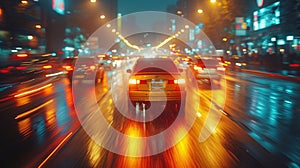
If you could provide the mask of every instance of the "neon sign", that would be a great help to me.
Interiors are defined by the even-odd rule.
[[[52,9],[59,14],[63,15],[65,11],[65,4],[64,0],[52,0]]]
[[[264,0],[256,0],[258,7],[262,7],[264,2]]]

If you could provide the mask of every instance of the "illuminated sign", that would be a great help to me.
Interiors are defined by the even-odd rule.
[[[256,0],[258,7],[262,7],[264,2],[264,0]]]
[[[271,26],[280,24],[280,2],[276,2],[271,5],[264,8],[259,9],[258,11],[254,11],[253,14],[253,27],[254,31],[266,28]]]
[[[246,36],[247,33],[246,29],[247,31],[247,24],[244,20],[244,17],[236,17],[235,20],[235,35],[238,36]]]
[[[64,0],[52,0],[52,9],[59,14],[63,15],[65,11],[65,4]]]

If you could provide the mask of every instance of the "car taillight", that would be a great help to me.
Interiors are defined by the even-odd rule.
[[[52,67],[52,65],[45,65],[44,64],[43,69],[51,69]]]
[[[68,71],[72,71],[73,69],[73,67],[71,66],[64,66],[62,67]]]
[[[133,78],[129,80],[129,84],[133,85],[140,84],[147,84],[147,81],[145,80],[141,80],[133,79]]]
[[[28,54],[22,53],[18,54],[17,53],[17,57],[21,58],[28,57]]]
[[[27,67],[25,66],[20,66],[15,68],[17,69],[15,70],[26,70]]]
[[[289,64],[289,67],[294,68],[300,67],[300,64],[296,63],[291,63],[293,64]]]
[[[15,68],[14,66],[8,66],[9,67],[7,69],[11,70]]]
[[[224,67],[217,67],[217,70],[220,71],[225,71],[227,69]]]
[[[91,70],[95,70],[96,68],[97,67],[93,65],[88,68]]]
[[[137,84],[147,84],[147,81],[145,80],[137,80],[140,82]]]
[[[185,84],[185,79],[177,79],[175,80],[168,80],[168,84]]]
[[[2,74],[6,73],[9,73],[11,71],[8,69],[0,69],[0,73],[4,73]]]
[[[175,81],[174,83],[175,80],[168,80],[168,84],[175,84]]]
[[[203,67],[200,67],[195,65],[194,68],[194,70],[203,70]]]

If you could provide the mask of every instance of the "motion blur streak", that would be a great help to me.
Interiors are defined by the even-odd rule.
[[[93,165],[97,165],[98,164],[100,159],[101,159],[102,153],[102,148],[98,145],[92,140],[90,140],[88,145],[88,149],[89,161],[91,168]]]
[[[68,140],[73,133],[74,132],[70,132],[59,144],[50,154],[38,167],[39,168],[43,167],[43,166],[55,153],[56,152],[57,152],[62,145]]]
[[[51,77],[61,75],[66,73],[62,72],[56,72],[58,73],[47,74],[46,77]]]
[[[18,98],[16,101],[16,106],[19,107],[24,105],[30,102],[30,98],[28,97],[20,97],[22,98]]]
[[[173,148],[171,148],[170,152],[172,153],[170,156],[170,154],[163,156],[167,158],[168,158],[169,164],[173,164],[175,165],[170,165],[170,167],[196,167],[196,165],[191,165],[195,163],[191,160],[192,157],[191,150],[190,146],[189,141],[191,141],[189,137],[187,136],[186,136]],[[178,128],[178,129],[175,135],[174,139],[178,139],[176,138],[181,137],[183,136],[179,134],[185,134],[186,130]],[[171,156],[173,157],[170,157]]]
[[[127,156],[140,156],[144,155],[141,153],[144,151],[143,148],[145,145],[142,144],[143,140],[140,138],[142,135],[142,131],[141,133],[142,128],[138,125],[136,124],[132,124],[126,129],[125,134],[129,136],[134,138],[126,138],[125,140],[125,144],[124,149]],[[129,140],[133,140],[134,141],[129,141]]]
[[[29,115],[38,110],[48,105],[54,101],[53,99],[51,100],[50,100],[39,106],[33,109],[28,111],[21,114],[14,118],[16,119],[16,120],[24,117]]]
[[[37,92],[48,87],[52,86],[52,83],[48,84],[39,88],[28,91],[18,94],[14,96],[15,98],[27,95],[31,94],[35,92]]]
[[[27,118],[19,122],[18,123],[18,129],[19,131],[24,137],[30,134],[31,130],[30,129],[31,122],[30,118]]]

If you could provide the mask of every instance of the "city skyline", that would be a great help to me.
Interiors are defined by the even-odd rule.
[[[178,0],[163,0],[165,1],[157,0],[151,0],[153,1],[145,0],[128,0],[124,1],[118,1],[118,9],[117,11],[123,15],[125,15],[131,13],[145,11],[161,11],[166,12],[169,5],[175,5],[177,1]],[[159,6],[157,5],[158,3],[159,5]]]

